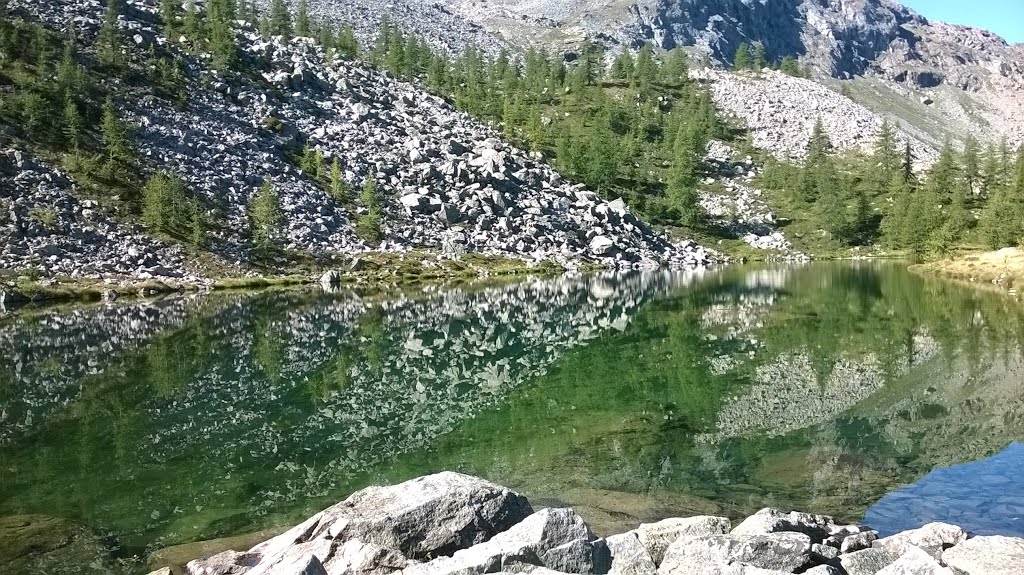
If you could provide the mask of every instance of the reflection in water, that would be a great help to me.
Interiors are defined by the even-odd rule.
[[[0,322],[0,516],[37,513],[80,521],[119,544],[128,557],[169,544],[228,535],[295,521],[369,483],[393,482],[444,468],[483,475],[529,494],[577,505],[600,531],[671,514],[708,513],[739,515],[768,504],[832,513],[854,521],[878,498],[940,466],[987,457],[1024,436],[1024,395],[1019,352],[1024,322],[1017,304],[950,284],[916,278],[897,266],[843,264],[730,270],[699,274],[624,274],[570,277],[475,290],[438,288],[412,296],[366,300],[353,295],[281,294],[210,296],[151,303],[129,303],[20,316]]]
[[[866,511],[865,521],[885,535],[917,527],[923,522],[940,521],[958,524],[976,535],[999,535],[1024,536],[1024,484],[1020,480],[1020,473],[1024,466],[1024,444],[1015,443],[999,454],[983,460],[934,470],[914,484],[886,495]]]

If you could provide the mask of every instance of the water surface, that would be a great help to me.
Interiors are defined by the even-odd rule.
[[[979,475],[993,480],[956,486],[973,475],[951,475],[941,489],[908,487],[939,468],[983,460],[1024,439],[1024,368],[1021,361],[1024,308],[998,295],[913,275],[897,264],[816,264],[796,267],[732,268],[713,272],[598,275],[527,281],[504,287],[440,288],[395,297],[287,293],[198,297],[25,313],[0,319],[0,517],[38,514],[84,524],[116,559],[96,558],[98,570],[119,561],[132,571],[149,552],[170,545],[243,533],[298,520],[368,484],[398,481],[445,468],[476,474],[520,490],[537,502],[572,504],[604,534],[664,516],[709,513],[737,517],[771,505],[833,514],[851,521],[899,516],[904,524],[947,519],[981,531],[1020,534],[1021,483],[1005,481],[1013,465],[994,465]],[[998,490],[1004,499],[982,515],[958,513],[948,502],[982,489]]]

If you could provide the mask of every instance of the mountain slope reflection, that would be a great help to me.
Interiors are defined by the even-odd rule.
[[[734,268],[698,274],[630,274],[556,278],[481,289],[434,288],[411,296],[362,298],[355,295],[282,293],[216,296],[45,312],[0,322],[0,516],[35,512],[83,522],[122,545],[121,555],[135,556],[164,545],[229,535],[296,521],[370,483],[391,483],[447,468],[476,474],[520,490],[535,500],[574,504],[601,533],[673,514],[746,514],[768,504],[859,519],[872,502],[939,467],[981,459],[1024,439],[1023,309],[1013,300],[911,275],[902,266],[846,263],[767,268]]]

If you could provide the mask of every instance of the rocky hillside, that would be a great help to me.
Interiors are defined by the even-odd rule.
[[[178,175],[213,224],[208,243],[215,255],[228,265],[251,260],[249,206],[263,181],[271,180],[280,198],[284,221],[278,240],[283,249],[330,263],[332,257],[370,251],[404,252],[416,248],[506,256],[530,262],[553,259],[571,268],[586,260],[613,267],[693,267],[710,262],[708,253],[690,243],[674,245],[637,218],[622,201],[605,201],[592,192],[565,180],[542,159],[508,144],[497,133],[423,90],[353,62],[328,63],[321,49],[308,39],[264,41],[252,26],[240,28],[237,39],[243,73],[222,74],[162,38],[155,1],[129,2],[118,23],[137,62],[151,49],[168,50],[182,63],[186,106],[162,97],[153,89],[129,97],[127,90],[112,102],[131,128],[133,144],[146,172],[166,171]],[[92,278],[116,276],[194,278],[201,274],[179,246],[150,238],[147,231],[82,197],[74,179],[15,139],[1,138],[0,170],[8,183],[0,187],[4,216],[0,221],[0,271]],[[60,31],[72,21],[88,47],[99,31],[104,8],[100,2],[13,0],[9,9]],[[360,187],[372,178],[382,198],[382,242],[367,242],[355,234],[353,223],[366,209],[355,200]],[[337,159],[349,192],[346,197],[330,196],[320,180],[296,166],[295,157],[304,150],[317,151],[328,166]]]
[[[930,138],[940,143],[944,136],[961,137],[969,131],[986,140],[1006,135],[1012,142],[1024,140],[1024,100],[1018,96],[1024,88],[1024,45],[1009,45],[1001,38],[984,30],[932,22],[892,0],[788,0],[768,2],[725,0],[653,0],[627,1],[560,0],[546,3],[533,0],[492,0],[483,4],[472,0],[451,0],[424,8],[424,14],[457,14],[462,25],[478,26],[474,37],[491,47],[538,44],[569,52],[584,39],[598,40],[617,50],[651,41],[665,49],[684,45],[721,63],[730,63],[736,50],[743,42],[763,45],[769,62],[795,55],[819,79],[873,78],[882,82],[885,99],[913,100],[912,111],[871,101],[872,110],[903,121],[912,131],[921,129],[922,120],[940,123],[951,116],[957,121]],[[341,13],[348,2],[319,0],[326,10]],[[393,3],[399,11],[415,0]],[[442,28],[430,35],[443,41]],[[480,29],[490,33],[490,39],[480,39]],[[418,24],[420,29],[434,17],[428,17]],[[789,96],[799,101],[804,95],[798,92]]]

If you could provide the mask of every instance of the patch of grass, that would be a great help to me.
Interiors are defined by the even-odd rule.
[[[284,123],[279,119],[273,116],[265,116],[261,121],[262,126],[268,130],[275,133],[280,134],[284,129]]]
[[[311,283],[310,277],[299,275],[289,275],[287,276],[276,276],[265,277],[261,276],[249,277],[237,277],[225,278],[214,281],[212,285],[214,290],[236,290],[259,289],[274,287],[280,287],[302,285]]]
[[[1005,248],[997,251],[968,253],[957,257],[910,266],[912,271],[933,274],[953,279],[974,283],[990,284],[1004,290],[1016,290],[1018,286],[1024,285],[1024,250],[1017,248]]]
[[[58,222],[58,217],[56,211],[52,208],[46,207],[44,208],[35,208],[29,211],[29,217],[50,229],[56,229]]]

